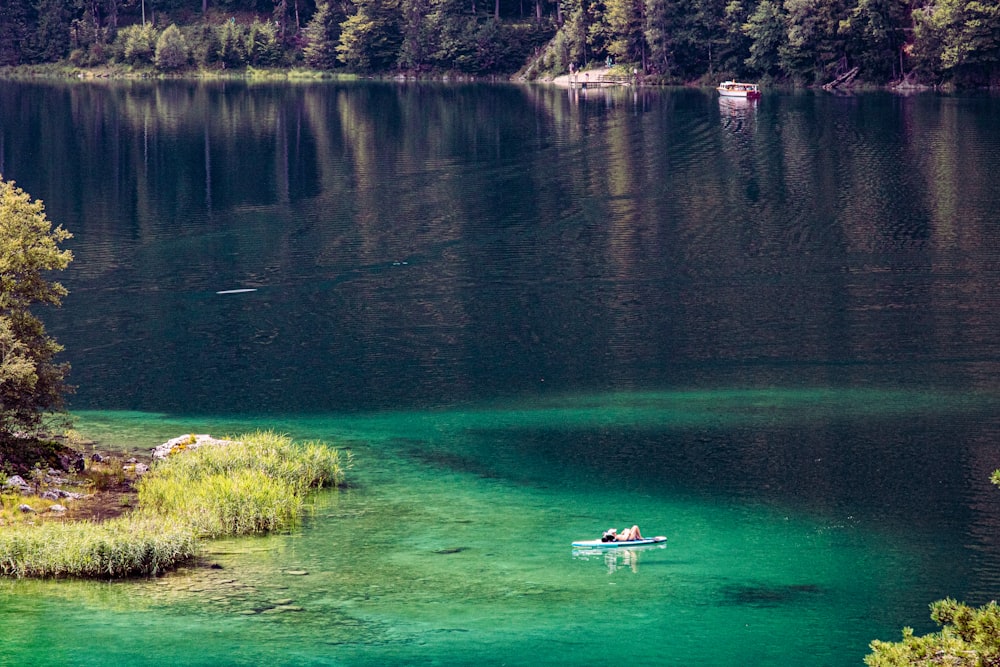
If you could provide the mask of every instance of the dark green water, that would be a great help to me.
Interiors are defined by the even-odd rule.
[[[1000,592],[1000,492],[987,479],[1000,464],[1000,187],[1000,99],[990,97],[770,94],[754,107],[732,106],[701,90],[587,92],[513,86],[164,84],[72,85],[1,83],[0,173],[45,202],[49,217],[75,233],[65,306],[44,316],[72,365],[78,430],[116,448],[148,447],[185,432],[235,433],[261,427],[344,443],[357,457],[349,488],[320,496],[304,527],[290,534],[210,544],[205,566],[148,582],[0,582],[0,664],[583,664],[628,645],[637,664],[859,665],[871,638],[894,639],[905,624],[929,632],[927,603],[947,595],[982,604]],[[568,543],[626,523],[670,537],[666,547],[607,555],[573,552]]]

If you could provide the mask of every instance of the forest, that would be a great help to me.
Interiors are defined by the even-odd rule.
[[[114,66],[130,71],[174,72],[249,68],[291,68],[371,74],[510,76],[531,80],[610,59],[619,66],[640,71],[647,83],[707,82],[732,77],[806,86],[821,85],[843,76],[872,85],[899,84],[962,87],[1000,87],[1000,4],[993,0],[4,0],[0,9],[0,66],[36,66],[52,62],[87,68]]]

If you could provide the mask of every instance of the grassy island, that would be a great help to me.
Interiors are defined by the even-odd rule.
[[[67,577],[116,578],[157,575],[196,555],[200,539],[261,533],[289,528],[300,521],[309,491],[322,487],[340,485],[351,461],[337,449],[319,442],[295,443],[290,438],[270,432],[259,432],[236,437],[231,443],[178,451],[157,463],[137,481],[138,506],[127,514],[105,521],[19,523],[0,527],[0,575],[18,577]]]

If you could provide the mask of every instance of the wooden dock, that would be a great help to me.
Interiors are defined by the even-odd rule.
[[[595,88],[615,86],[626,86],[633,85],[635,76],[629,75],[623,75],[601,74],[590,76],[585,72],[572,75],[570,79],[570,86],[574,88]]]

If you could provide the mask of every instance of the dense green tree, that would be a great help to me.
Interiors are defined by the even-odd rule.
[[[425,33],[430,39],[427,45],[433,65],[441,69],[468,72],[476,71],[477,53],[477,16],[463,9],[467,4],[462,0],[430,0],[431,10],[427,18]]]
[[[67,387],[64,380],[69,366],[54,363],[54,357],[63,348],[46,334],[43,324],[30,310],[34,305],[59,305],[66,292],[62,285],[47,279],[47,272],[65,269],[73,258],[70,251],[58,248],[60,244],[72,236],[61,227],[53,227],[45,215],[42,201],[30,201],[29,196],[12,182],[3,181],[0,176],[0,439],[9,442],[17,435],[37,431],[46,413],[61,409]]]
[[[154,61],[157,68],[164,71],[175,71],[188,66],[190,61],[190,52],[186,41],[180,30],[175,24],[170,24],[160,35],[156,44]]]
[[[779,49],[780,61],[785,74],[807,83],[821,83],[848,65],[844,38],[839,31],[840,25],[847,13],[840,0],[784,0],[787,25],[787,40]]]
[[[401,0],[400,4],[402,17],[402,39],[399,57],[399,66],[404,69],[411,70],[422,70],[428,68],[432,63],[432,55],[437,49],[436,35],[432,27],[437,21],[438,15],[436,9],[432,16],[431,0]]]
[[[750,52],[751,40],[742,28],[749,20],[750,5],[748,0],[729,0],[723,8],[722,18],[725,36],[716,57],[717,69],[731,74],[742,75],[746,69],[746,60]]]
[[[158,32],[151,22],[144,26],[138,25],[129,26],[121,30],[118,35],[118,41],[122,43],[121,52],[125,62],[133,64],[151,64],[155,56],[156,45],[159,36]]]
[[[909,25],[910,8],[907,3],[896,0],[858,0],[845,19],[841,23],[840,30],[848,40],[848,48],[867,80],[895,80],[903,77],[903,49],[906,42],[906,29]]]
[[[32,22],[33,10],[29,0],[7,0],[0,5],[0,66],[20,64],[24,58],[26,46],[33,30]]]
[[[107,47],[111,37],[111,28],[103,26],[101,21],[91,13],[92,7],[88,7],[82,18],[73,20],[70,27],[70,58],[76,65],[89,66],[100,65],[108,59]]]
[[[644,24],[645,4],[644,0],[607,0],[605,8],[606,23],[613,37],[608,43],[606,52],[620,62],[641,62],[645,68],[646,46],[644,30]]]
[[[244,66],[246,61],[245,47],[246,43],[246,31],[233,19],[229,19],[219,29],[219,59],[225,67],[232,67],[236,68]]]
[[[314,68],[331,69],[339,63],[360,71],[414,70],[495,73],[517,70],[536,51],[529,72],[562,71],[612,56],[619,62],[636,63],[665,81],[688,81],[730,75],[759,75],[802,83],[823,83],[853,66],[860,66],[863,78],[878,83],[905,77],[931,83],[955,82],[960,85],[1000,85],[1000,3],[993,0],[395,0],[144,0],[0,0],[0,65],[60,60],[69,55],[72,62],[86,67],[115,59],[136,64],[153,63],[158,35],[157,19],[197,17],[201,23],[179,25],[196,64],[222,63],[223,67],[270,66],[302,60]],[[209,22],[220,13],[233,17],[218,27]],[[550,42],[540,49],[537,40],[557,29]],[[524,20],[531,18],[536,27],[528,31]]]
[[[190,47],[191,56],[196,64],[204,66],[212,65],[218,60],[221,45],[217,28],[205,23],[194,26],[185,37]]]
[[[559,69],[565,71],[571,63],[578,67],[592,59],[592,52],[588,46],[587,37],[594,19],[589,9],[590,3],[586,0],[568,0],[568,10],[566,14],[566,21],[560,32],[562,40],[558,53],[562,60]]]
[[[742,29],[751,41],[746,64],[756,74],[777,77],[781,71],[779,55],[787,41],[786,16],[781,4],[772,0],[762,0],[755,9]]]
[[[1000,75],[1000,5],[994,2],[982,2],[978,0],[940,0],[936,4],[922,8],[914,13],[916,35],[918,39],[917,57],[926,68],[936,74],[946,74],[963,82],[974,84],[983,84]]]
[[[337,49],[339,59],[348,66],[365,71],[392,69],[396,66],[402,41],[401,24],[401,16],[399,0],[354,0],[357,12],[348,17],[342,25],[342,33]]]
[[[70,29],[73,19],[73,15],[63,0],[38,0],[36,4],[36,24],[26,46],[26,59],[30,62],[38,62],[55,61],[63,58],[68,54],[70,47]]]
[[[318,3],[316,11],[305,28],[305,44],[303,53],[306,63],[311,67],[324,70],[334,69],[338,63],[336,47],[340,39],[342,22],[346,19],[346,14],[339,2],[332,2],[328,0],[322,0]]]
[[[648,45],[650,69],[668,79],[691,80],[715,70],[720,44],[727,28],[723,26],[724,6],[714,0],[646,0],[645,36]],[[741,55],[734,61],[740,61]],[[729,59],[734,60],[730,54]]]
[[[272,22],[263,22],[255,18],[247,30],[244,52],[248,65],[268,67],[278,65],[282,56],[282,46],[276,25]]]

